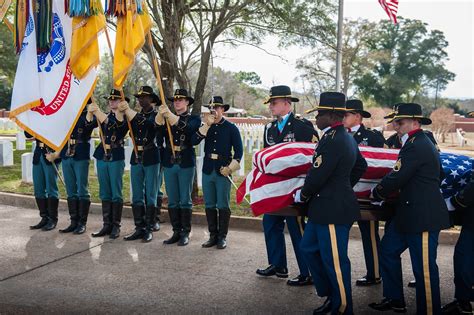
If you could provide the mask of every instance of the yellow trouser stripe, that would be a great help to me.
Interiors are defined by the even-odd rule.
[[[330,236],[332,252],[333,256],[334,267],[341,297],[341,304],[339,308],[339,311],[341,314],[344,313],[347,303],[345,289],[341,270],[340,265],[338,250],[336,234],[335,228],[334,224],[328,224]]]
[[[377,246],[375,234],[376,233],[375,228],[375,223],[374,221],[370,221],[370,233],[372,248],[374,263],[374,274],[375,278],[380,278],[379,269],[378,251]]]
[[[422,250],[423,268],[424,280],[426,300],[427,310],[427,314],[433,314],[432,299],[431,287],[430,278],[429,263],[429,259],[428,242],[429,232],[423,232],[422,235]]]

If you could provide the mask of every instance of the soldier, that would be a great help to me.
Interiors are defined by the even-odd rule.
[[[158,134],[161,135],[155,123],[155,117],[157,113],[154,108],[154,105],[161,105],[161,101],[150,86],[143,86],[135,96],[138,100],[142,109],[140,114],[130,108],[126,102],[122,102],[119,106],[119,110],[125,113],[126,118],[130,121],[132,129],[130,133],[134,147],[130,160],[131,168],[130,174],[133,199],[132,202],[132,210],[135,226],[135,232],[123,238],[126,240],[134,240],[141,239],[145,242],[150,242],[153,237],[153,230],[156,211],[156,204],[158,188],[158,173],[160,169],[160,153],[155,140]]]
[[[350,229],[354,221],[360,219],[360,212],[357,198],[352,187],[356,184],[367,168],[367,163],[360,153],[357,145],[352,136],[348,134],[342,123],[346,111],[344,94],[336,92],[326,92],[321,94],[319,105],[311,111],[318,111],[316,118],[316,126],[324,132],[322,138],[315,150],[313,158],[313,164],[306,176],[304,186],[295,193],[295,202],[301,202],[308,203],[308,222],[300,246],[306,261],[313,277],[318,296],[327,297],[324,303],[313,311],[313,314],[352,314],[352,307],[350,261],[347,254]]]
[[[52,162],[60,157],[62,161],[62,167],[67,195],[67,201],[70,218],[70,224],[66,229],[58,230],[62,233],[66,233],[83,234],[86,230],[86,226],[90,205],[90,195],[88,189],[88,180],[90,157],[90,142],[92,130],[97,127],[97,122],[94,116],[84,106],[84,110],[78,118],[66,145],[61,151],[45,155],[48,161]],[[87,104],[92,104],[92,99],[88,98]]]
[[[194,101],[185,89],[176,89],[173,98],[168,99],[173,102],[173,105],[176,115],[172,113],[166,104],[161,105],[155,120],[157,124],[161,126],[165,125],[165,119],[171,125],[172,142],[167,131],[164,131],[165,147],[163,154],[162,161],[164,169],[164,176],[165,186],[168,198],[168,211],[173,229],[173,235],[168,239],[164,241],[164,244],[173,244],[178,242],[178,246],[186,246],[189,242],[189,234],[191,230],[192,206],[191,194],[195,170],[195,152],[191,142],[191,137],[199,128],[202,120],[197,116],[189,114],[188,108]]]
[[[207,248],[217,245],[217,249],[224,249],[227,245],[226,241],[231,213],[230,206],[230,194],[231,184],[229,176],[234,172],[240,169],[240,163],[243,153],[243,148],[239,130],[235,125],[224,118],[223,113],[227,111],[230,106],[224,103],[222,96],[213,96],[208,106],[204,105],[210,109],[210,113],[207,117],[204,124],[199,128],[198,132],[193,135],[192,140],[193,145],[197,145],[205,138],[202,183],[206,216],[210,235],[209,240],[201,246]]]
[[[436,260],[439,231],[449,227],[449,219],[447,209],[439,188],[441,180],[444,176],[439,159],[439,153],[426,134],[422,131],[421,126],[431,124],[431,120],[423,116],[421,106],[413,103],[399,104],[393,119],[399,121],[402,144],[398,159],[393,168],[372,191],[374,201],[381,201],[394,192],[400,190],[399,199],[393,219],[385,224],[385,233],[380,245],[380,264],[383,283],[383,291],[384,299],[379,303],[371,303],[369,307],[380,311],[393,310],[399,312],[406,312],[406,308],[403,293],[401,260],[400,256],[408,247],[416,280],[416,288],[417,314],[424,314],[439,313],[441,309],[440,300],[439,275]]]
[[[474,163],[470,181],[465,187],[463,191],[452,197],[448,203],[449,210],[456,210],[455,213],[458,218],[456,224],[463,225],[455,247],[453,263],[454,263],[454,268],[455,300],[442,307],[442,313],[451,315],[460,314],[472,314],[472,307],[470,302],[474,302],[474,209]],[[474,112],[469,112],[468,116],[474,117]]]
[[[379,234],[379,221],[358,221],[358,225],[361,233],[366,267],[367,271],[366,275],[360,279],[356,280],[356,286],[367,286],[379,284],[381,281],[379,270],[379,259],[378,255],[380,239]],[[371,114],[364,110],[362,101],[358,100],[348,100],[346,103],[347,112],[343,121],[344,127],[348,128],[348,132],[354,137],[358,145],[373,147],[384,147],[385,140],[380,132],[366,128],[362,122],[364,118],[370,118]]]
[[[302,257],[299,246],[304,228],[304,218],[292,216],[281,216],[269,214],[264,214],[263,219],[263,224],[266,247],[269,266],[255,271],[258,275],[267,277],[275,275],[280,278],[287,278],[288,276],[284,231],[285,223],[286,222],[293,246],[300,273],[298,276],[287,281],[287,285],[296,286],[311,285],[312,281],[306,263]],[[312,124],[308,120],[296,118],[291,110],[291,106],[292,102],[299,102],[298,98],[292,96],[291,89],[287,86],[280,85],[270,88],[270,95],[264,104],[269,104],[269,108],[271,112],[277,119],[266,125],[264,132],[264,148],[280,143],[300,141],[303,142],[317,142],[318,135]]]
[[[110,94],[107,98],[110,110],[109,114],[104,114],[95,103],[90,104],[88,109],[96,118],[99,124],[101,142],[97,147],[93,155],[97,160],[97,171],[99,183],[99,194],[102,202],[103,226],[101,230],[91,235],[94,237],[101,237],[107,235],[112,239],[118,238],[120,234],[120,227],[123,205],[122,189],[123,185],[123,176],[125,164],[124,143],[124,138],[128,131],[127,124],[123,113],[118,110],[119,106],[121,102],[128,102],[128,98],[123,101],[119,90],[112,89]]]
[[[33,166],[32,170],[33,174],[33,182],[35,199],[39,210],[41,219],[39,223],[30,227],[30,229],[41,229],[44,231],[48,231],[55,228],[58,220],[58,212],[59,196],[57,183],[59,159],[54,162],[54,165],[46,159],[46,154],[53,152],[47,145],[37,138],[33,158]],[[25,136],[30,140],[35,139],[29,133],[25,131]]]

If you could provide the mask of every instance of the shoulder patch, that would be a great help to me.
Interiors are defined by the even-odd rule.
[[[402,165],[401,159],[399,158],[396,162],[394,166],[393,165],[393,170],[394,172],[398,172],[401,169]]]
[[[322,165],[323,161],[322,155],[320,155],[316,157],[313,163],[313,167],[315,168],[319,168]]]
[[[272,125],[271,121],[270,124],[269,122],[266,126],[266,128],[270,128]]]

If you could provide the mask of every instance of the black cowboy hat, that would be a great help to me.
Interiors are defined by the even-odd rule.
[[[209,102],[209,104],[203,105],[203,106],[208,108],[216,106],[220,106],[224,107],[224,112],[229,111],[227,110],[231,107],[230,106],[229,104],[224,104],[223,98],[220,96],[213,96]]]
[[[122,94],[120,90],[114,89],[112,89],[109,96],[104,97],[104,99],[111,100],[121,99],[122,98]],[[125,101],[128,102],[131,100],[127,97],[125,97]]]
[[[428,118],[423,116],[422,109],[421,105],[414,103],[402,103],[398,105],[397,110],[393,118],[394,121],[407,118],[412,119],[418,119],[422,125],[430,125],[432,122],[432,120]]]
[[[293,96],[290,87],[283,85],[278,85],[280,86],[275,86],[271,87],[268,98],[264,101],[264,104],[270,103],[271,99],[282,98],[288,98],[293,102],[299,102],[299,99]]]
[[[139,98],[145,96],[151,96],[152,100],[152,103],[154,103],[159,106],[160,104],[161,106],[161,101],[160,97],[156,94],[154,92],[152,87],[148,86],[142,86],[136,94],[133,95],[137,98]]]
[[[319,105],[311,109],[306,111],[306,113],[311,113],[315,111],[346,111],[346,98],[343,93],[335,92],[322,92],[320,98]]]
[[[176,89],[174,93],[174,96],[168,98],[169,101],[173,101],[176,99],[184,98],[188,100],[190,105],[194,103],[194,99],[190,96],[188,95],[188,91],[185,89]]]
[[[357,99],[352,99],[354,100],[350,100],[346,101],[346,106],[347,112],[360,114],[363,118],[370,118],[371,116],[372,115],[368,112],[364,110],[362,101]]]

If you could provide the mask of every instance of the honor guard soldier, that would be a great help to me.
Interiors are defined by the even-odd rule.
[[[372,191],[373,199],[377,201],[382,201],[393,193],[401,190],[393,219],[387,222],[385,226],[385,233],[380,245],[380,264],[383,283],[383,293],[384,299],[379,303],[371,303],[370,307],[380,311],[393,310],[397,312],[406,312],[406,308],[403,293],[401,260],[400,256],[408,247],[416,282],[417,314],[437,314],[441,312],[438,268],[436,262],[438,238],[441,229],[449,228],[449,219],[446,204],[440,191],[440,183],[444,175],[439,159],[439,154],[432,142],[420,127],[431,124],[431,120],[423,116],[421,106],[413,103],[405,103],[399,105],[393,119],[399,123],[402,143],[402,147],[393,169]]]
[[[454,251],[454,276],[455,292],[454,294],[455,300],[442,307],[442,313],[451,315],[462,314],[473,314],[472,307],[470,302],[474,302],[474,163],[472,166],[471,180],[460,193],[450,198],[448,204],[452,210],[456,209],[455,216],[458,217],[455,224],[463,225]],[[474,112],[469,112],[468,116],[474,117]]]
[[[231,213],[230,204],[231,174],[240,169],[240,163],[243,153],[243,147],[240,133],[236,125],[230,122],[223,117],[223,113],[227,111],[230,106],[224,103],[222,96],[213,96],[208,105],[203,105],[209,108],[210,112],[207,116],[204,123],[192,137],[192,144],[197,145],[205,138],[204,153],[205,153],[202,171],[202,184],[206,216],[210,235],[209,240],[201,246],[207,248],[217,245],[217,249],[224,249],[227,245],[226,241]]]
[[[155,221],[159,174],[160,168],[160,153],[156,141],[157,134],[162,137],[155,122],[156,113],[153,105],[161,105],[161,101],[150,86],[143,86],[135,96],[138,100],[142,109],[140,114],[130,108],[126,102],[122,102],[119,106],[119,110],[125,113],[126,118],[130,121],[132,128],[130,135],[132,137],[134,148],[130,159],[131,169],[132,207],[135,226],[135,232],[123,238],[126,240],[134,240],[141,239],[145,242],[150,242],[153,237],[152,233]]]
[[[97,172],[99,183],[99,195],[102,202],[103,226],[101,230],[91,235],[94,237],[101,237],[107,235],[112,239],[118,238],[120,234],[120,227],[123,205],[122,189],[123,185],[123,176],[125,164],[124,143],[124,138],[128,131],[127,123],[123,113],[117,110],[121,102],[129,102],[128,98],[123,101],[119,90],[113,89],[107,98],[110,111],[108,114],[104,114],[95,103],[90,104],[88,109],[96,118],[99,124],[99,130],[101,142],[95,149],[94,156],[97,160]]]
[[[313,311],[313,314],[352,314],[351,276],[350,263],[348,256],[348,250],[349,232],[353,222],[360,219],[359,205],[353,188],[367,168],[367,163],[360,153],[357,145],[352,136],[348,134],[342,122],[346,111],[344,94],[336,92],[326,92],[321,94],[319,106],[310,111],[318,111],[316,118],[316,126],[323,131],[323,135],[315,150],[313,158],[313,164],[308,172],[302,189],[297,191],[295,195],[295,202],[303,202],[308,204],[308,222],[300,246],[312,275],[318,296],[327,297],[324,303]]]
[[[379,233],[379,221],[358,221],[358,225],[360,230],[363,246],[365,261],[367,272],[363,278],[356,280],[356,285],[361,286],[378,285],[381,281],[379,270],[379,258],[378,256],[380,240]],[[380,132],[366,128],[362,122],[364,118],[370,118],[371,114],[364,110],[362,101],[354,99],[346,102],[347,111],[343,121],[344,127],[348,128],[348,132],[354,137],[358,145],[383,148],[385,144],[385,140],[383,136]]]
[[[44,231],[48,231],[55,228],[58,220],[58,214],[59,196],[57,183],[59,159],[54,162],[54,165],[46,159],[46,154],[54,152],[47,145],[37,138],[33,158],[33,165],[32,169],[34,192],[36,202],[39,209],[41,219],[39,223],[30,227],[30,229],[41,229]],[[34,139],[34,137],[25,131],[25,136],[30,140]]]
[[[168,239],[164,241],[164,244],[173,244],[178,242],[178,246],[186,246],[189,242],[189,235],[191,230],[192,204],[191,194],[195,170],[196,161],[194,148],[191,143],[191,138],[197,131],[201,124],[201,119],[197,116],[189,114],[188,108],[194,101],[185,89],[176,89],[173,97],[168,99],[173,102],[173,106],[176,114],[172,113],[166,104],[161,105],[155,121],[158,125],[163,126],[167,120],[171,128],[172,141],[167,130],[164,131],[165,145],[162,160],[166,192],[168,197],[168,211],[173,229],[173,235]]]
[[[288,278],[288,273],[284,232],[285,222],[286,222],[293,246],[299,269],[299,275],[293,279],[288,280],[286,284],[294,286],[311,285],[312,283],[308,268],[302,256],[299,246],[301,240],[304,227],[304,218],[293,216],[281,216],[269,214],[264,214],[263,219],[263,226],[269,267],[263,269],[259,269],[255,272],[261,276],[276,276],[280,278]],[[291,109],[292,102],[299,102],[298,98],[292,96],[291,89],[287,86],[280,85],[270,88],[270,95],[266,101],[273,116],[277,117],[277,119],[266,125],[264,132],[264,148],[280,143],[300,141],[301,142],[317,142],[318,138],[317,132],[309,121],[304,119],[296,118]]]
[[[90,142],[92,130],[97,127],[97,122],[92,113],[88,112],[86,106],[78,118],[66,145],[60,152],[52,153],[45,156],[51,162],[60,157],[62,161],[62,167],[66,189],[68,210],[70,217],[70,224],[66,229],[58,230],[62,233],[67,233],[82,234],[86,231],[86,227],[90,204],[90,196],[88,188],[88,179],[90,159]],[[92,104],[92,99],[88,99],[87,105]]]

